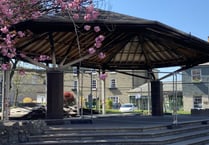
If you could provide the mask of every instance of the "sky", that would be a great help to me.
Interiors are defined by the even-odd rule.
[[[206,41],[208,40],[209,32],[209,0],[106,0],[106,7],[105,9],[116,12],[133,16],[150,20],[155,20],[173,27],[187,33],[189,33]]]
[[[188,33],[199,38],[203,40],[208,41],[209,31],[209,0],[105,0],[105,9],[111,11],[120,13],[145,19],[158,21],[162,23],[170,26],[181,31]],[[171,68],[163,68],[159,70],[162,72],[171,72],[174,70],[178,69],[178,67],[175,67]]]

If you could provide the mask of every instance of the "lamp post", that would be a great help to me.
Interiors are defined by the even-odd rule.
[[[208,105],[209,103],[209,77],[207,77],[208,90]]]
[[[175,72],[173,75],[173,90],[174,94],[173,92],[174,98],[174,109],[173,112],[174,110],[173,120],[173,124],[176,125],[178,124],[177,112],[177,75]],[[176,79],[176,80],[174,79],[175,77]]]
[[[92,73],[93,73],[91,69],[91,71],[86,71],[84,72],[90,75],[90,94],[88,96],[89,107],[91,112],[91,120],[93,117],[93,110],[92,112],[93,99],[92,88],[93,90],[92,86],[92,82],[93,80]]]

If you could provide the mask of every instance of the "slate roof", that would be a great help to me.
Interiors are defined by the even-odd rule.
[[[189,34],[183,32],[174,28],[156,21],[148,20],[108,11],[101,10],[101,15],[99,19],[88,23],[81,20],[76,21],[76,25],[78,29],[78,33],[80,44],[80,50],[78,47],[76,40],[76,34],[74,31],[74,25],[67,15],[46,15],[34,20],[25,21],[16,25],[16,28],[20,30],[27,29],[31,30],[34,33],[29,37],[21,39],[17,42],[16,47],[18,51],[25,52],[28,56],[35,57],[41,54],[48,55],[57,59],[48,60],[46,63],[56,63],[60,68],[73,65],[76,66],[111,70],[120,69],[138,69],[140,70],[174,66],[191,67],[201,63],[209,62],[209,43]],[[102,31],[100,33],[106,37],[101,48],[97,49],[97,53],[102,52],[106,53],[106,58],[101,59],[96,55],[88,55],[88,49],[93,46],[94,46],[95,38],[98,34],[93,31],[85,31],[83,28],[85,24],[89,24],[92,26],[100,25]]]
[[[170,94],[174,94],[172,93],[176,91],[178,92],[182,92],[182,82],[180,81],[175,82],[169,81],[165,81],[167,82],[162,82],[163,84],[163,91],[165,95],[166,93],[170,95]],[[145,95],[145,96],[148,95],[149,89],[148,84],[150,83],[146,83],[142,85],[128,91],[129,94],[133,94],[134,95],[138,94]],[[151,91],[151,86],[150,89]]]

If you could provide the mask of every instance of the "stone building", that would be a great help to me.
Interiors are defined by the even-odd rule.
[[[176,104],[179,110],[180,109],[183,107],[182,90],[182,82],[180,81],[175,82],[171,81],[164,81],[163,84],[163,106],[164,112],[172,112]],[[151,110],[152,103],[151,102],[151,83],[149,82],[135,88],[128,91],[130,98],[132,98],[132,102],[130,103],[134,103],[140,110]]]
[[[25,75],[19,75],[17,70],[12,79],[12,87],[10,91],[10,104],[13,105],[15,101],[22,102],[25,97],[29,97],[33,99],[34,102],[46,103],[46,72],[43,70],[35,70],[25,69]],[[83,99],[85,104],[89,102],[92,98],[92,101],[101,100],[101,84],[98,71],[94,70],[86,69],[80,69],[79,79],[78,77],[76,68],[71,68],[64,73],[64,92],[67,91],[73,92],[77,99],[78,94]],[[133,75],[143,76],[141,77],[147,77],[146,71],[138,70],[139,71],[127,70],[126,69],[125,74],[117,72],[113,72],[107,71],[107,77],[105,81],[105,95],[106,99],[111,99],[113,102],[113,104],[119,104],[130,102],[131,98],[128,94],[128,90],[132,89],[146,82],[146,80],[142,78]],[[77,91],[79,86],[79,92]]]
[[[114,105],[130,102],[130,98],[128,94],[128,90],[132,89],[146,82],[146,80],[142,78],[134,76],[130,74],[136,74],[140,76],[147,77],[147,75],[146,71],[136,71],[126,70],[126,73],[129,73],[130,75],[124,74],[123,73],[107,71],[107,77],[105,81],[105,98],[107,99],[111,99]],[[101,82],[99,78],[99,74],[97,71],[93,70],[92,71],[87,69],[88,70],[83,69],[85,70],[81,70],[81,72],[79,75],[79,81],[76,73],[71,74],[69,73],[65,74],[64,84],[65,91],[73,91],[76,96],[77,92],[77,85],[79,85],[80,91],[81,92],[79,92],[85,101],[88,102],[92,99],[94,100],[92,101],[101,100]],[[74,73],[77,70],[73,70]]]
[[[190,69],[186,70],[182,72],[182,81],[183,95],[184,109],[185,111],[189,111],[192,109],[205,109],[209,108],[209,65],[208,63],[206,64],[202,64],[198,66],[196,66]]]

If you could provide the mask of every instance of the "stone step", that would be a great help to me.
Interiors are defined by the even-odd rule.
[[[174,136],[167,136],[158,138],[142,139],[114,139],[96,140],[60,140],[46,141],[35,142],[21,143],[17,145],[95,145],[93,144],[102,145],[163,145],[167,144],[167,145],[174,142],[178,142],[187,140],[195,138],[198,139],[198,137],[202,137],[203,135],[207,137],[209,133],[209,131],[205,132],[203,131],[199,132],[201,131],[194,133],[187,133]]]
[[[76,144],[78,145],[78,144],[82,145],[83,144],[88,145],[92,144],[107,145],[127,145],[144,144],[148,145],[157,144],[164,144],[175,143],[185,141],[194,140],[194,138],[199,138],[208,137],[209,133],[208,125],[202,125],[198,131],[197,128],[199,127],[193,128],[193,131],[191,131],[192,127],[190,127],[190,130],[186,130],[181,132],[180,130],[182,130],[181,128],[169,130],[167,130],[171,132],[175,132],[174,134],[170,133],[165,133],[164,131],[164,135],[156,135],[160,133],[158,131],[154,132],[150,134],[147,134],[143,132],[143,137],[140,137],[134,134],[136,137],[132,138],[130,134],[124,134],[122,135],[126,137],[121,138],[117,138],[117,136],[111,135],[105,137],[104,134],[100,139],[99,133],[97,137],[95,133],[95,138],[80,138],[74,139],[69,136],[65,138],[59,136],[63,136],[61,135],[57,135],[53,134],[50,138],[50,134],[48,137],[44,135],[40,136],[34,136],[36,139],[27,143],[23,143],[18,145],[49,145],[47,144],[56,145]],[[41,137],[42,138],[44,139],[42,141]],[[147,136],[147,138],[144,137]]]
[[[168,144],[171,145],[207,145],[207,142],[209,145],[209,137],[208,136],[205,136],[197,138],[195,137],[192,139],[187,140],[174,143]]]
[[[98,126],[100,127],[88,126],[89,127],[74,126],[66,125],[63,129],[63,126],[49,126],[49,128],[45,129],[45,133],[48,134],[66,133],[70,132],[71,133],[77,133],[75,132],[84,133],[89,133],[87,134],[94,132],[92,133],[99,132],[134,132],[144,132],[148,131],[161,130],[171,128],[171,129],[176,128],[175,125],[162,125],[146,127],[118,127],[112,126],[106,127]],[[177,126],[177,128],[180,127],[187,127],[191,126],[193,127],[201,125],[206,125],[208,124],[203,124],[200,122],[186,122],[188,123],[183,123]]]
[[[41,135],[31,136],[29,138],[30,141],[34,141],[49,140],[53,140],[56,136],[56,139],[72,139],[76,140],[85,139],[109,139],[113,138],[117,139],[130,138],[143,138],[158,137],[168,135],[173,135],[186,132],[191,132],[195,130],[195,131],[209,129],[209,125],[198,125],[194,126],[191,126],[174,129],[170,129],[152,130],[141,132],[142,131],[137,132],[132,130],[126,130],[126,132],[124,128],[124,132],[110,132],[107,130],[103,130],[103,132],[92,132],[90,131],[86,133],[80,132],[74,132],[72,133],[69,129],[68,132],[63,133],[57,132],[57,133]]]
[[[100,132],[100,133],[105,132],[115,132],[113,133],[118,132],[143,132],[151,130],[153,131],[154,130],[158,130],[167,129],[167,127],[165,126],[156,126],[158,127],[154,126],[156,127],[143,128],[143,127],[138,128],[140,127],[109,127],[107,128],[97,127],[81,128],[83,127],[76,128],[72,128],[68,127],[64,128],[50,127],[47,129],[45,129],[45,133],[48,134],[66,133],[78,133],[76,132],[83,133],[89,133],[87,134],[91,133]]]

